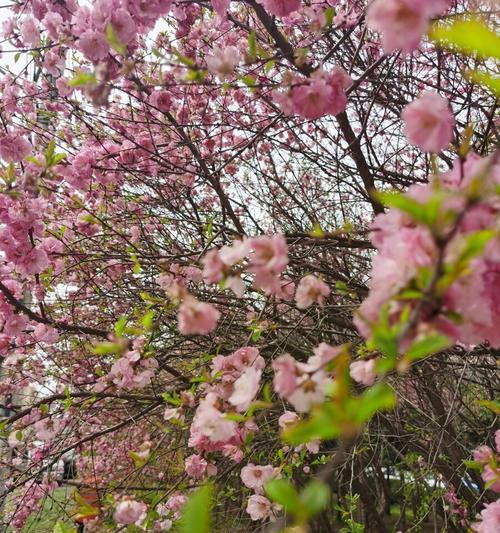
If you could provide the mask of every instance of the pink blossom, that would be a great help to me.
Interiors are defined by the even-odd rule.
[[[313,406],[321,404],[325,400],[326,388],[330,381],[322,371],[318,371],[312,375],[304,374],[299,380],[295,389],[286,399],[292,404],[296,411],[303,413],[310,411]]]
[[[219,78],[223,79],[232,73],[239,64],[241,60],[240,54],[237,48],[233,46],[227,46],[223,48],[218,48],[213,51],[213,54],[206,57],[206,61],[208,69],[211,73],[219,76]]]
[[[376,362],[375,358],[368,360],[363,360],[352,362],[350,366],[350,374],[352,378],[357,382],[362,384],[366,386],[370,386],[375,382],[376,378],[375,368]]]
[[[230,3],[231,0],[212,0],[212,4],[214,9],[219,16],[220,17],[224,17],[226,14],[229,7]]]
[[[340,66],[334,66],[331,71],[319,69],[312,74],[310,78],[293,78],[288,93],[274,92],[274,98],[286,114],[296,114],[310,120],[317,119],[325,115],[336,115],[345,110],[347,103],[347,97],[345,91],[352,83],[350,76]]]
[[[248,465],[242,468],[240,476],[242,481],[245,486],[253,490],[258,494],[262,494],[264,485],[278,474],[278,470],[270,465],[260,466],[250,463]]]
[[[172,104],[172,95],[167,91],[153,91],[149,97],[149,101],[151,104],[162,112],[166,112],[170,111]]]
[[[301,0],[256,0],[271,14],[282,18],[298,10],[301,6]]]
[[[404,131],[410,143],[419,147],[423,150],[429,152],[440,152],[448,147],[452,139],[453,129],[455,122],[454,116],[450,110],[448,100],[436,93],[431,92],[427,92],[404,108],[402,113],[402,117],[405,126]]]
[[[480,521],[472,525],[472,530],[477,533],[498,533],[500,530],[500,498],[497,501],[487,504],[480,514]]]
[[[44,441],[48,441],[53,440],[56,434],[53,427],[52,428],[49,419],[43,419],[35,422],[34,427],[38,439]]]
[[[21,38],[25,46],[36,46],[39,42],[40,38],[40,34],[36,20],[31,16],[27,16],[24,20],[20,28]]]
[[[203,279],[208,283],[217,283],[223,280],[225,275],[224,271],[226,267],[225,263],[221,259],[219,252],[216,248],[207,252],[201,261],[203,265]]]
[[[59,56],[58,54],[52,51],[48,51],[45,55],[43,59],[43,65],[46,71],[50,74],[56,76],[60,75],[63,70],[65,65],[64,58]]]
[[[165,504],[165,507],[173,512],[173,515],[175,519],[179,518],[182,510],[187,501],[187,496],[179,493],[175,493],[169,497]]]
[[[60,14],[52,11],[46,14],[42,21],[42,22],[46,29],[51,39],[57,40],[61,31],[63,23],[63,20]]]
[[[263,370],[265,366],[265,361],[259,352],[259,348],[248,346],[240,348],[234,352],[231,357],[231,363],[234,368],[239,371],[245,371],[249,366],[257,370]]]
[[[116,523],[125,525],[134,524],[139,525],[143,521],[146,516],[147,508],[146,504],[132,500],[121,500],[115,507],[115,510],[113,514],[113,518]]]
[[[180,408],[176,408],[170,407],[165,409],[163,417],[166,421],[173,420],[180,420],[182,417],[182,409]]]
[[[114,32],[121,43],[126,45],[133,39],[136,33],[136,25],[132,17],[128,11],[124,8],[120,8],[113,11],[111,17],[111,22]]]
[[[0,137],[0,156],[3,160],[8,162],[10,161],[17,162],[23,160],[28,155],[29,155],[32,149],[31,145],[27,139],[23,136],[11,133]]]
[[[494,438],[495,440],[496,451],[500,454],[500,429],[498,430],[496,430]]]
[[[271,237],[264,236],[251,238],[248,245],[252,250],[249,259],[249,270],[257,274],[264,274],[277,275],[283,272],[288,263],[288,249],[285,238],[281,235],[276,234]]]
[[[332,346],[323,342],[313,349],[314,355],[310,357],[307,362],[307,370],[313,372],[322,368],[339,355],[342,351],[342,347],[338,347]]]
[[[226,418],[224,414],[214,406],[218,398],[210,392],[205,399],[200,404],[193,419],[192,428],[199,431],[203,435],[207,437],[212,443],[222,442],[226,442],[236,435],[237,429],[236,423]]]
[[[238,276],[231,276],[225,279],[224,288],[232,290],[236,297],[240,298],[244,295],[245,289],[245,284],[243,280]]]
[[[279,417],[278,422],[278,424],[281,429],[289,429],[294,426],[296,425],[299,420],[299,416],[294,412],[290,411],[286,411]]]
[[[234,384],[234,391],[229,400],[230,403],[235,406],[236,410],[240,412],[245,412],[249,407],[252,401],[257,393],[259,388],[262,371],[258,370],[253,367],[249,367],[236,381]]]
[[[232,266],[241,261],[245,257],[249,250],[249,241],[245,239],[243,240],[235,240],[230,247],[228,244],[220,248],[219,252],[219,256],[221,260],[224,264],[228,266]]]
[[[259,494],[255,494],[250,497],[246,507],[246,511],[250,516],[253,521],[262,520],[269,518],[273,521],[276,519],[276,514],[282,507],[276,504],[272,504],[267,498]]]
[[[216,327],[221,313],[211,304],[199,301],[193,297],[187,297],[179,308],[178,317],[178,327],[180,332],[184,335],[206,335],[212,332]]]
[[[23,445],[23,436],[22,432],[18,430],[13,430],[9,435],[8,440],[8,444],[10,448],[14,448],[19,447]]]
[[[88,29],[79,36],[78,43],[79,50],[89,59],[93,61],[98,61],[105,58],[108,54],[109,50],[109,46],[104,35],[94,30]]]
[[[330,294],[330,289],[328,285],[313,275],[307,275],[301,279],[297,287],[296,294],[295,296],[297,308],[301,309],[305,309],[310,306],[315,302],[322,307],[324,306],[324,301]]]
[[[38,324],[35,328],[33,333],[36,338],[38,342],[44,342],[48,344],[54,344],[59,338],[59,334],[56,329],[49,326],[45,324]]]
[[[185,459],[185,470],[188,476],[195,479],[199,479],[203,478],[207,470],[207,461],[199,455],[194,454]]]
[[[380,33],[384,52],[389,54],[400,48],[405,53],[409,53],[418,48],[420,41],[428,26],[431,17],[436,14],[436,7],[439,3],[428,0],[375,0],[368,6],[366,18],[368,27]]]
[[[297,386],[297,381],[298,371],[297,362],[290,354],[284,354],[276,359],[273,363],[272,366],[275,371],[273,383],[274,390],[282,397],[287,398],[294,391]]]
[[[493,452],[491,448],[490,447],[486,445],[482,445],[477,448],[473,451],[473,460],[482,463],[488,463],[493,456]]]
[[[500,470],[496,469],[489,465],[486,465],[483,470],[481,476],[485,484],[490,489],[496,492],[500,492]]]

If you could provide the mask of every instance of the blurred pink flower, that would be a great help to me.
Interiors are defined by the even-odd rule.
[[[401,115],[404,123],[404,131],[410,143],[418,147],[427,152],[440,152],[448,147],[452,139],[455,120],[449,106],[448,100],[436,93],[431,92],[427,92],[405,107]]]

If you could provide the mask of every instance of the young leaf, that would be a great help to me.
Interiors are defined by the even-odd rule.
[[[126,46],[122,43],[120,41],[113,28],[112,24],[108,23],[106,30],[106,39],[110,47],[118,53],[124,55],[126,51]]]
[[[180,523],[180,531],[183,533],[209,533],[211,529],[211,511],[213,494],[213,489],[211,485],[205,485],[194,492],[190,497],[184,507]]]
[[[446,336],[439,334],[431,335],[419,340],[415,341],[406,352],[405,356],[408,360],[413,361],[417,360],[438,352],[450,346],[450,340]]]
[[[53,533],[76,533],[77,530],[73,527],[66,524],[63,521],[59,520],[55,525],[53,531]]]
[[[300,496],[300,498],[307,512],[308,516],[314,516],[326,508],[330,499],[330,491],[328,486],[323,482],[319,480],[313,480],[304,488]]]
[[[462,19],[456,19],[451,25],[445,25],[435,24],[431,29],[429,33],[431,39],[439,45],[445,48],[449,48],[460,51],[465,54],[477,56],[479,58],[491,58],[500,59],[500,38],[497,33],[488,27],[485,22],[475,18]]]
[[[280,504],[290,513],[294,514],[303,506],[296,490],[290,482],[285,479],[273,479],[266,484],[264,488],[267,496],[273,501]]]

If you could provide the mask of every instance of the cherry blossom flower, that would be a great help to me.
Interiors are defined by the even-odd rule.
[[[16,162],[20,161],[30,154],[32,147],[28,140],[22,136],[11,133],[0,137],[0,156],[3,160]]]
[[[497,533],[500,529],[500,498],[497,501],[487,504],[480,514],[480,522],[474,523],[472,526],[472,530],[477,533]]]
[[[226,16],[227,11],[230,5],[231,0],[212,0],[212,4],[214,9],[220,17],[222,17]]]
[[[493,456],[493,451],[490,447],[486,445],[482,445],[477,448],[473,451],[473,460],[482,463],[488,463]]]
[[[435,2],[431,0],[375,0],[368,6],[366,18],[368,27],[381,33],[384,52],[388,54],[400,49],[405,53],[411,53],[419,46],[421,38],[427,29],[431,17],[438,14],[448,7],[450,1]]]
[[[357,382],[369,387],[371,385],[375,382],[377,376],[375,372],[376,359],[371,359],[369,360],[365,360],[355,361],[351,363],[350,368],[350,374],[352,378]]]
[[[315,303],[323,307],[325,298],[329,296],[331,291],[328,285],[313,275],[307,275],[301,279],[297,287],[295,296],[296,304],[299,309],[305,309]]]
[[[208,69],[211,73],[219,76],[219,78],[223,79],[232,74],[241,61],[241,57],[238,49],[234,46],[229,46],[222,48],[218,48],[213,51],[213,54],[206,57],[206,61]]]
[[[452,138],[455,121],[453,115],[450,110],[448,100],[436,93],[427,92],[404,108],[402,114],[402,118],[404,122],[404,131],[410,143],[419,147],[423,150],[429,152],[440,152],[446,148],[450,143]]]
[[[219,311],[211,304],[199,301],[193,297],[189,296],[184,301],[179,307],[178,318],[178,323],[179,331],[184,335],[206,335],[210,333],[216,328],[220,315]]]
[[[500,469],[495,468],[490,465],[486,465],[483,470],[481,476],[485,484],[487,484],[488,488],[496,492],[500,492]]]
[[[250,496],[247,504],[246,511],[250,516],[253,521],[263,520],[269,518],[273,518],[273,506],[269,500],[265,497],[258,494]]]
[[[327,385],[330,383],[330,379],[321,370],[311,375],[305,375],[300,378],[295,389],[287,398],[287,399],[297,411],[302,413],[310,411],[313,406],[323,403],[325,398]]]
[[[237,411],[244,412],[248,409],[252,401],[257,393],[259,388],[262,371],[250,366],[234,383],[234,391],[229,400],[230,403],[235,406]]]
[[[29,16],[24,19],[20,29],[21,38],[25,46],[36,46],[40,39],[40,34],[38,26],[36,21],[33,16]]]
[[[97,61],[105,58],[109,52],[109,46],[104,35],[102,33],[89,29],[80,35],[78,41],[78,45],[81,52],[89,59],[93,61]]]
[[[147,507],[145,503],[127,499],[121,501],[115,506],[115,510],[113,514],[113,518],[116,523],[125,525],[134,524],[138,525],[146,518]]]
[[[172,96],[169,92],[165,91],[153,91],[149,98],[149,102],[158,109],[163,112],[167,112],[171,110],[172,104]]]
[[[272,366],[275,371],[275,375],[273,381],[273,385],[275,392],[286,399],[296,389],[298,373],[297,361],[289,354],[284,354],[279,357],[273,362]]]
[[[301,8],[302,0],[257,0],[269,13],[278,17],[285,17]]]
[[[210,393],[200,404],[193,419],[192,428],[199,431],[203,435],[207,437],[212,442],[226,442],[236,435],[237,429],[236,423],[226,418],[224,414],[214,406],[217,400],[217,395]]]
[[[242,481],[245,486],[253,490],[258,494],[262,494],[264,486],[267,482],[274,478],[278,475],[279,470],[271,465],[260,466],[250,463],[242,468],[240,476]]]
[[[202,479],[205,475],[208,465],[206,460],[199,455],[194,454],[185,459],[185,470],[187,475],[195,479]]]

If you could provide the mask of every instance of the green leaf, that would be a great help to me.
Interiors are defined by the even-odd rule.
[[[106,355],[111,354],[118,353],[121,351],[122,347],[121,345],[117,343],[108,342],[104,342],[95,346],[93,350],[96,355]]]
[[[189,67],[194,67],[196,64],[194,60],[188,57],[183,55],[176,50],[174,48],[172,51],[181,64],[182,64]]]
[[[395,394],[389,385],[378,383],[367,390],[361,397],[356,399],[357,400],[353,406],[354,408],[352,414],[356,422],[359,424],[366,422],[378,411],[389,410],[393,408],[396,402]]]
[[[73,527],[66,524],[63,521],[59,520],[55,525],[53,531],[53,533],[76,533],[77,530]]]
[[[295,488],[287,479],[274,479],[265,484],[264,488],[267,496],[274,502],[278,503],[284,507],[289,512],[294,514],[302,507],[302,503]]]
[[[429,201],[425,204],[420,203],[404,194],[380,192],[377,195],[381,202],[387,206],[395,208],[406,213],[422,224],[430,226],[435,222],[439,213],[441,201],[438,195],[434,194]]]
[[[495,97],[500,97],[500,76],[492,75],[488,73],[476,70],[468,71],[464,72],[464,77],[473,83],[483,86],[489,89]]]
[[[293,427],[286,430],[283,434],[283,439],[289,443],[295,445],[305,443],[317,438],[324,439],[329,439],[339,437],[341,433],[338,413],[332,412],[335,408],[331,405],[324,404],[314,410],[310,419],[299,423]]]
[[[26,156],[24,159],[36,165],[37,166],[42,167],[43,165],[38,159],[33,156]]]
[[[300,496],[300,498],[307,512],[308,516],[313,516],[317,514],[327,507],[330,499],[330,491],[328,486],[323,482],[319,480],[313,480],[304,488]]]
[[[152,310],[148,310],[142,319],[142,324],[145,330],[147,331],[151,331],[153,326],[154,316],[154,311]]]
[[[459,51],[465,54],[477,56],[479,58],[491,58],[500,59],[500,38],[495,31],[489,28],[485,22],[477,18],[461,18],[448,25],[434,24],[429,33],[430,38],[441,47]]]
[[[411,361],[414,361],[436,353],[450,346],[451,344],[449,337],[439,334],[431,335],[419,340],[415,341],[406,352],[405,357]]]
[[[316,238],[320,238],[324,237],[325,233],[318,222],[316,222],[313,226],[313,227],[312,231],[308,234],[312,237]]]
[[[248,38],[249,55],[252,60],[256,58],[257,54],[256,38],[256,34],[255,31],[251,31]]]
[[[481,463],[476,461],[468,460],[463,460],[463,464],[468,468],[481,471],[484,467],[485,466]]]
[[[57,153],[59,154],[55,154],[52,161],[52,165],[56,165],[57,164],[67,157],[67,154],[63,153]]]
[[[96,77],[94,73],[79,72],[68,82],[68,86],[77,87],[96,84]]]
[[[332,24],[335,17],[336,13],[335,9],[333,7],[329,7],[324,11],[325,23],[325,27],[330,27]]]
[[[124,315],[120,317],[120,318],[115,325],[114,329],[115,333],[118,337],[122,336],[128,320],[127,316]]]
[[[111,23],[108,23],[105,36],[108,43],[111,48],[121,55],[125,55],[126,51],[126,45],[120,42],[117,36]]]
[[[460,263],[468,263],[472,259],[482,253],[484,249],[488,242],[496,236],[496,232],[493,230],[480,230],[468,236],[466,240],[464,248],[463,248],[458,261]]]
[[[136,452],[129,450],[128,452],[129,456],[133,459],[135,467],[137,468],[141,468],[142,467],[147,463],[148,459],[147,457],[146,459],[142,457]]]
[[[491,400],[481,400],[477,402],[478,405],[484,407],[488,409],[496,415],[500,415],[500,403],[499,401]]]
[[[248,87],[253,91],[255,90],[256,80],[256,79],[253,75],[249,74],[240,77],[241,81]]]
[[[205,485],[194,492],[190,497],[184,507],[180,523],[180,531],[183,533],[209,533],[211,529],[211,518],[212,496],[213,490],[211,485]]]

